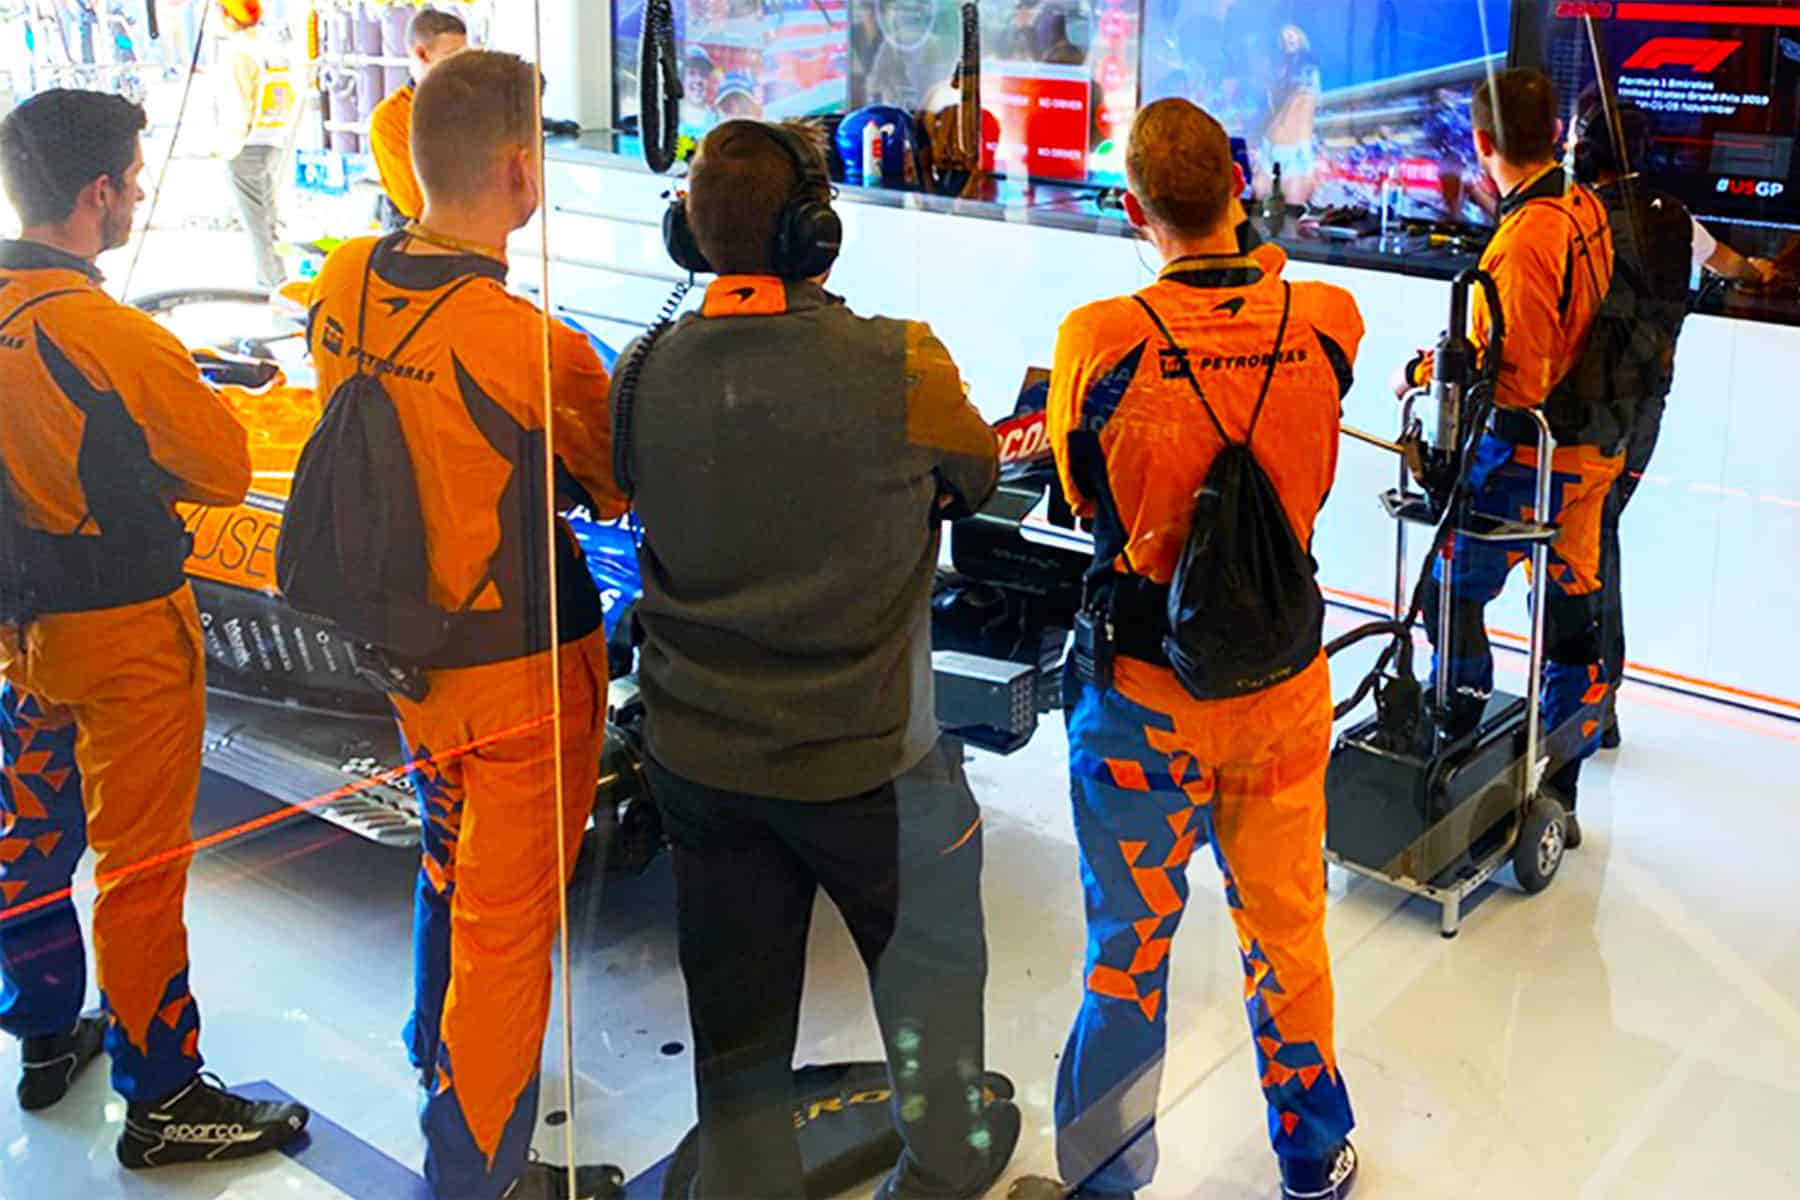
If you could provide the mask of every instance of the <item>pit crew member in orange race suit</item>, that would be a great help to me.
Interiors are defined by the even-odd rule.
[[[1287,680],[1238,698],[1198,701],[1181,685],[1162,652],[1166,605],[1136,617],[1109,601],[1115,624],[1113,687],[1098,686],[1072,670],[1065,689],[1075,824],[1087,897],[1086,993],[1061,1063],[1055,1105],[1060,1173],[1084,1197],[1125,1196],[1150,1184],[1157,1162],[1154,1122],[1170,1002],[1166,989],[1170,947],[1188,900],[1187,869],[1192,853],[1211,843],[1239,937],[1247,1001],[1272,1140],[1287,1196],[1341,1197],[1354,1182],[1353,1117],[1335,1053],[1322,852],[1333,705],[1324,655]],[[1187,539],[1195,497],[1223,443],[1188,382],[1183,361],[1232,438],[1246,437],[1267,374],[1271,386],[1251,443],[1301,546],[1307,546],[1336,469],[1339,415],[1364,327],[1352,297],[1334,286],[1283,281],[1285,255],[1273,244],[1242,253],[1231,200],[1244,186],[1224,131],[1211,116],[1184,99],[1151,104],[1134,121],[1128,151],[1127,217],[1157,246],[1167,265],[1141,293],[1094,303],[1069,315],[1059,333],[1046,420],[1061,479],[1075,512],[1094,521],[1096,550],[1089,598],[1113,597],[1130,575],[1167,587]],[[1189,354],[1169,348],[1146,303]]]
[[[468,48],[467,26],[457,15],[426,7],[415,16],[410,26],[408,64],[414,82],[391,93],[375,107],[370,119],[369,142],[384,193],[382,224],[389,233],[397,230],[408,221],[419,219],[425,201],[413,167],[411,146],[412,112],[417,85],[435,64]]]
[[[128,1168],[238,1157],[284,1146],[304,1128],[308,1114],[299,1105],[258,1103],[230,1095],[201,1077],[198,1012],[189,990],[184,904],[205,720],[205,677],[199,617],[182,569],[189,545],[174,502],[232,505],[244,500],[251,473],[246,431],[200,378],[189,354],[170,332],[103,292],[95,257],[126,243],[140,192],[142,109],[115,95],[55,89],[24,102],[0,124],[0,173],[24,228],[21,240],[0,242],[0,376],[8,406],[0,431],[0,673],[0,1027],[23,1040],[20,1107],[38,1110],[58,1101],[104,1042],[113,1062],[113,1084],[129,1105],[116,1152]],[[83,1016],[86,953],[69,890],[79,859],[90,844],[97,858],[93,932],[103,1017]]]
[[[426,1093],[422,1111],[428,1183],[439,1200],[534,1200],[567,1197],[567,1171],[529,1158],[538,1105],[539,1062],[549,1011],[559,901],[593,803],[604,731],[607,683],[601,601],[569,529],[552,515],[544,486],[546,441],[598,514],[623,512],[611,476],[607,373],[586,338],[561,323],[550,326],[550,419],[546,422],[543,313],[506,290],[505,239],[538,211],[540,146],[536,67],[512,55],[472,50],[440,64],[419,86],[412,143],[426,202],[422,219],[398,234],[349,242],[329,255],[312,290],[309,339],[322,395],[330,395],[363,365],[378,373],[395,406],[419,488],[433,604],[458,616],[444,651],[424,668],[429,690],[422,700],[393,698],[421,806],[424,843],[415,914],[415,1008],[405,1036]],[[607,1168],[581,1168],[580,1196],[618,1194]],[[560,680],[560,712],[553,702],[553,671]]]
[[[1471,106],[1477,154],[1502,193],[1501,222],[1480,263],[1496,282],[1504,321],[1494,418],[1477,448],[1471,478],[1477,511],[1510,518],[1526,517],[1535,509],[1538,427],[1525,410],[1543,409],[1555,440],[1551,521],[1560,531],[1548,554],[1543,721],[1548,732],[1580,720],[1578,756],[1545,782],[1568,811],[1567,846],[1575,849],[1582,839],[1575,808],[1580,764],[1600,747],[1602,708],[1609,689],[1602,653],[1602,527],[1608,492],[1620,475],[1631,424],[1612,419],[1567,383],[1612,280],[1615,253],[1605,206],[1591,191],[1567,178],[1555,159],[1560,127],[1554,85],[1539,71],[1520,69],[1501,72],[1477,85]],[[1486,632],[1485,606],[1500,595],[1513,566],[1525,558],[1525,548],[1458,539],[1454,547],[1452,648],[1446,665],[1440,653],[1433,670],[1448,669],[1456,692],[1451,720],[1467,723],[1477,720],[1494,688],[1494,660]],[[1485,346],[1492,325],[1486,297],[1478,288],[1471,302],[1472,338]],[[1430,383],[1432,358],[1424,353],[1406,369],[1403,387]],[[1437,613],[1442,560],[1426,590],[1425,613]],[[1437,637],[1435,619],[1425,625]]]

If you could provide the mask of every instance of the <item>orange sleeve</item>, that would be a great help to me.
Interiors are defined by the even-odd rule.
[[[611,415],[608,397],[610,379],[598,355],[584,335],[560,321],[551,320],[552,406],[554,454],[595,501],[597,518],[608,519],[622,515],[629,505],[616,484],[613,468]]]
[[[383,189],[397,209],[409,219],[417,219],[423,212],[423,195],[413,167],[411,155],[411,105],[404,92],[397,92],[382,100],[371,115],[369,135],[371,149]]]
[[[1080,421],[1083,400],[1100,365],[1096,360],[1095,329],[1097,318],[1091,306],[1070,314],[1059,329],[1054,355],[1046,412],[1047,432],[1065,495],[1077,517],[1091,518],[1095,511],[1094,498],[1083,495],[1075,481],[1069,450],[1069,435]]]
[[[247,431],[228,407],[201,378],[189,351],[175,336],[144,313],[121,308],[123,320],[95,322],[89,326],[96,338],[87,348],[105,370],[109,383],[145,436],[150,459],[175,480],[174,499],[207,505],[234,505],[244,500],[252,480]]]
[[[1534,408],[1542,405],[1567,364],[1562,362],[1558,340],[1567,316],[1558,309],[1569,252],[1566,232],[1527,212],[1498,234],[1483,258],[1482,267],[1494,278],[1504,321],[1504,338],[1495,403],[1505,408]],[[1493,321],[1485,292],[1477,287],[1470,303],[1472,340],[1486,353]]]
[[[905,368],[907,443],[931,453],[940,487],[954,500],[948,515],[966,515],[981,507],[993,494],[998,478],[998,443],[996,434],[967,399],[962,378],[946,347],[923,322],[906,322]]]

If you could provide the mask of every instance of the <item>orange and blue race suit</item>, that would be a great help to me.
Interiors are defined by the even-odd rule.
[[[1062,1177],[1100,1192],[1131,1192],[1150,1183],[1157,1161],[1154,1124],[1170,1001],[1166,990],[1172,942],[1188,900],[1187,868],[1194,851],[1211,845],[1239,937],[1247,1007],[1274,1150],[1298,1169],[1326,1162],[1354,1122],[1336,1058],[1321,853],[1332,714],[1328,667],[1322,655],[1299,674],[1263,691],[1232,699],[1199,701],[1189,696],[1166,664],[1139,657],[1128,646],[1155,644],[1161,631],[1121,631],[1111,688],[1070,677],[1065,684],[1074,812],[1087,904],[1086,993],[1061,1063],[1054,1106]],[[1349,294],[1321,283],[1284,283],[1285,254],[1264,245],[1245,256],[1177,260],[1141,293],[1186,353],[1171,350],[1134,297],[1110,299],[1072,313],[1060,330],[1046,416],[1061,478],[1076,514],[1095,520],[1095,584],[1124,571],[1167,585],[1183,551],[1197,494],[1223,442],[1187,382],[1190,373],[1232,438],[1244,438],[1272,355],[1275,373],[1251,449],[1274,484],[1298,541],[1307,546],[1336,469],[1340,409],[1364,326]],[[1097,460],[1070,449],[1098,442]],[[1275,345],[1286,304],[1288,328]]]
[[[201,379],[187,350],[149,317],[108,297],[90,264],[46,245],[0,242],[0,374],[7,382],[7,419],[0,423],[0,464],[25,575],[37,595],[21,621],[0,626],[0,752],[0,1027],[21,1038],[68,1033],[79,1016],[86,989],[85,951],[69,888],[85,847],[96,851],[94,947],[116,1090],[133,1102],[159,1101],[187,1084],[200,1069],[198,1012],[189,990],[184,904],[205,720],[204,661],[198,612],[181,570],[188,542],[174,503],[236,504],[247,494],[251,470],[245,430]]]
[[[586,338],[560,322],[549,325],[549,370],[542,312],[505,290],[505,263],[479,254],[433,254],[429,245],[403,234],[348,243],[330,255],[312,289],[309,338],[322,394],[329,395],[363,365],[379,375],[394,404],[419,488],[433,604],[458,615],[459,631],[426,671],[430,692],[421,700],[394,699],[422,816],[424,843],[415,906],[415,1004],[405,1037],[425,1090],[426,1174],[439,1200],[499,1200],[524,1174],[536,1120],[540,1055],[549,1011],[558,901],[592,808],[604,731],[607,679],[600,599],[569,528],[551,514],[546,455],[554,454],[559,498],[582,502],[603,517],[624,510],[612,480],[606,372]]]
[[[1545,409],[1556,399],[1568,399],[1578,411],[1550,414],[1557,433],[1549,520],[1560,532],[1549,548],[1545,619],[1544,722],[1553,731],[1575,721],[1575,762],[1553,781],[1572,806],[1579,762],[1598,748],[1600,708],[1608,689],[1601,645],[1601,544],[1607,494],[1622,471],[1624,446],[1589,444],[1584,440],[1579,402],[1561,386],[1586,348],[1587,336],[1611,282],[1614,254],[1606,207],[1589,190],[1568,181],[1560,168],[1547,168],[1504,199],[1502,222],[1480,263],[1496,283],[1505,322],[1492,428],[1478,444],[1470,480],[1477,512],[1512,519],[1534,519],[1538,457],[1533,422],[1520,423],[1517,410]],[[1526,547],[1456,538],[1449,565],[1453,596],[1451,645],[1433,668],[1449,671],[1461,721],[1478,717],[1494,687],[1494,659],[1486,631],[1485,607],[1500,595],[1513,568],[1527,557]],[[1478,290],[1471,306],[1472,340],[1486,348],[1492,323],[1486,299]],[[1425,612],[1435,613],[1446,566],[1439,560],[1428,588]],[[1429,370],[1419,370],[1411,381],[1429,383]],[[1426,622],[1435,641],[1439,636],[1435,620]]]

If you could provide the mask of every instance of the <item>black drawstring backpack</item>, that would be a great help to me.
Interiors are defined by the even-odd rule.
[[[396,407],[364,342],[369,285],[374,256],[364,273],[358,319],[356,372],[335,389],[298,462],[276,552],[276,579],[285,599],[299,611],[329,621],[363,649],[356,668],[382,690],[422,698],[416,674],[386,660],[386,651],[404,662],[424,661],[447,641],[453,614],[429,601],[430,573],[416,472],[403,435]],[[472,277],[465,277],[447,290],[433,303],[385,358],[393,364],[422,328]]]
[[[1196,496],[1189,533],[1170,583],[1167,608],[1168,628],[1162,647],[1177,678],[1194,698],[1204,700],[1231,698],[1264,690],[1297,675],[1316,659],[1322,648],[1323,600],[1316,582],[1316,563],[1296,537],[1275,486],[1254,455],[1252,443],[1281,355],[1291,309],[1291,287],[1284,284],[1283,314],[1245,441],[1232,440],[1202,391],[1189,364],[1182,372],[1224,443]],[[1141,297],[1134,297],[1154,322],[1178,363],[1190,361],[1156,311]]]

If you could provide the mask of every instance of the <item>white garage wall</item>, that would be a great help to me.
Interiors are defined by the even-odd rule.
[[[1632,658],[1647,679],[1702,682],[1800,704],[1800,433],[1800,330],[1712,317],[1694,317],[1684,335],[1661,450],[1625,521],[1626,585]],[[992,418],[1009,412],[1024,368],[1050,363],[1057,325],[1068,310],[1097,297],[1134,289],[1151,277],[1137,245],[1127,239],[860,203],[844,203],[846,247],[830,285],[860,311],[928,320],[955,355],[982,411]],[[669,183],[622,161],[594,157],[552,163],[551,187],[552,297],[618,346],[649,322],[680,275],[663,253],[658,225]],[[1387,385],[1393,370],[1420,346],[1433,343],[1447,316],[1448,285],[1435,280],[1294,262],[1289,276],[1338,283],[1358,297],[1368,328],[1345,420],[1386,436],[1397,430],[1398,411]],[[1375,499],[1396,473],[1392,456],[1347,439],[1337,486],[1317,531],[1323,582],[1338,596],[1390,598],[1393,588],[1393,529]],[[1496,626],[1519,633],[1526,628],[1522,586],[1492,611]],[[537,272],[533,229],[518,240],[516,279]]]

